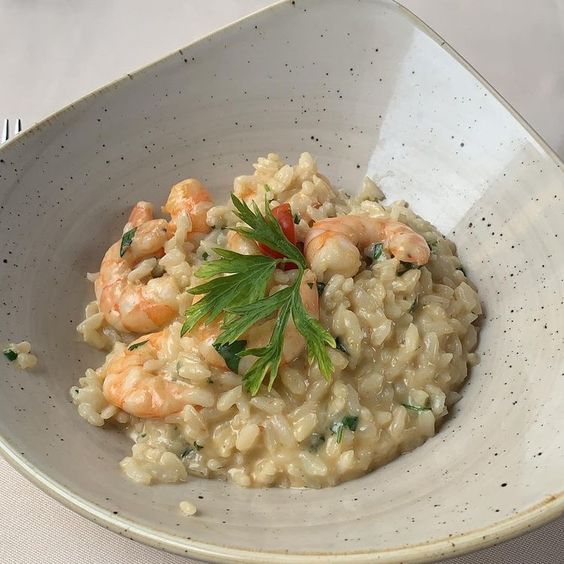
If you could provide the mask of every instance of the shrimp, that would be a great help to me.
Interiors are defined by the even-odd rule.
[[[321,281],[326,282],[333,274],[341,274],[346,277],[355,276],[361,265],[359,248],[363,249],[372,243],[383,242],[385,247],[396,257],[402,261],[422,265],[429,261],[430,249],[424,238],[404,223],[384,218],[374,218],[364,215],[347,215],[320,220],[314,223],[304,242],[304,253],[310,267]]]
[[[176,221],[182,216],[189,218],[189,233],[204,234],[211,229],[206,223],[207,212],[212,205],[211,198],[206,188],[197,180],[189,179],[172,186],[165,208],[171,216],[170,223],[163,219],[153,219],[153,207],[149,202],[139,201],[132,210],[125,228],[126,232],[136,227],[133,238],[123,257],[120,255],[121,241],[116,242],[106,253],[101,263],[100,274],[95,283],[95,290],[100,310],[108,323],[118,330],[145,333],[156,331],[172,320],[178,314],[178,306],[176,298],[180,290],[172,277],[166,274],[158,278],[151,278],[146,284],[132,275],[133,269],[140,263],[148,259],[156,263],[155,259],[163,256],[165,243],[176,231]],[[145,262],[145,271],[150,272],[152,262]]]
[[[204,234],[209,232],[211,228],[207,223],[207,213],[213,205],[211,197],[207,189],[197,179],[186,179],[176,184],[172,187],[166,203],[163,209],[172,216],[169,225],[169,235],[172,236],[176,231],[176,222],[181,214],[186,214],[190,217],[192,226],[191,233],[196,234]]]
[[[144,201],[139,201],[132,209],[128,221],[124,230],[126,232],[129,230],[153,219],[153,206],[151,203]]]
[[[176,297],[180,289],[172,278],[166,275],[151,279],[146,284],[139,281],[130,281],[129,277],[135,265],[147,258],[162,256],[163,247],[167,239],[167,223],[165,219],[148,220],[138,226],[130,246],[122,257],[120,253],[121,241],[114,243],[106,253],[102,261],[99,275],[95,282],[95,291],[99,307],[107,322],[119,331],[128,331],[142,333],[156,331],[174,318],[178,312]]]
[[[160,358],[167,346],[171,328],[141,337],[133,343],[139,345],[132,351],[130,347],[112,357],[105,366],[105,378],[103,384],[103,394],[107,401],[134,416],[144,418],[163,418],[181,411],[187,404],[210,407],[213,403],[213,398],[207,394],[202,394],[198,387],[179,379],[173,379],[167,374],[165,361]]]

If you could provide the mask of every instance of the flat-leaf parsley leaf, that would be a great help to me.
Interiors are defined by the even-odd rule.
[[[247,225],[232,229],[241,235],[264,245],[280,254],[282,259],[259,255],[244,255],[224,249],[213,249],[220,258],[209,262],[195,273],[197,277],[212,280],[188,290],[192,294],[204,296],[187,310],[181,333],[183,335],[199,323],[210,324],[222,314],[224,315],[221,331],[213,346],[219,351],[233,351],[233,344],[245,342],[239,339],[254,325],[260,321],[275,317],[275,322],[269,342],[263,347],[247,349],[238,345],[239,350],[234,352],[235,357],[251,356],[258,357],[243,377],[247,390],[255,396],[268,373],[268,386],[271,387],[277,375],[282,357],[285,330],[290,317],[306,343],[310,362],[316,361],[324,376],[329,379],[334,369],[326,347],[335,347],[335,340],[305,308],[300,294],[300,290],[306,265],[304,256],[296,246],[288,240],[267,203],[263,214],[254,202],[252,208],[232,194],[232,199],[236,215]],[[294,263],[299,271],[293,283],[269,296],[265,296],[268,283],[276,267],[288,263]],[[232,356],[228,359],[235,366]]]

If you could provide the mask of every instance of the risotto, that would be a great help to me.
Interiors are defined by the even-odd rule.
[[[482,313],[478,296],[461,266],[454,245],[401,201],[384,206],[381,190],[367,178],[359,197],[335,190],[308,153],[303,153],[296,165],[287,165],[275,153],[257,160],[254,174],[235,178],[232,199],[216,206],[201,183],[191,178],[174,186],[163,210],[171,219],[153,219],[152,205],[141,201],[134,207],[120,240],[109,248],[97,274],[87,274],[95,287],[96,298],[86,306],[85,320],[77,327],[85,342],[107,353],[100,368],[88,369],[70,395],[81,416],[94,426],[119,426],[133,441],[132,453],[119,463],[128,478],[142,484],[185,481],[189,475],[227,480],[242,486],[325,487],[358,477],[417,447],[435,434],[441,421],[455,402],[470,367],[478,362],[476,321]]]

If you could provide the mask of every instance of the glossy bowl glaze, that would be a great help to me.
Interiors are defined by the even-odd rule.
[[[181,554],[222,561],[317,562],[364,562],[432,559],[481,547],[543,523],[563,512],[563,491],[564,297],[564,176],[560,163],[545,145],[470,68],[421,23],[397,4],[382,0],[301,0],[284,2],[222,30],[75,103],[4,146],[0,152],[1,341],[29,339],[41,362],[32,373],[20,373],[6,363],[0,366],[0,450],[22,473],[68,506],[123,535]],[[140,487],[124,479],[117,462],[130,451],[128,441],[118,433],[89,426],[76,413],[67,392],[88,366],[98,366],[103,356],[78,341],[75,328],[92,293],[85,271],[96,271],[103,251],[116,239],[130,206],[141,198],[161,204],[171,184],[189,175],[203,179],[218,198],[226,198],[234,175],[247,172],[255,158],[271,150],[293,159],[304,149],[318,156],[321,170],[337,184],[353,192],[366,174],[375,179],[392,199],[402,198],[454,240],[483,301],[486,314],[479,349],[483,361],[472,372],[462,400],[436,438],[378,471],[335,488],[322,490],[244,489],[225,483],[192,478],[185,485]],[[200,508],[197,517],[182,517],[177,504],[187,498]]]

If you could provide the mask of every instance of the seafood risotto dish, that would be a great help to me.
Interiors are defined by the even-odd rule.
[[[456,400],[470,367],[476,364],[477,321],[482,312],[477,293],[467,278],[452,243],[401,201],[383,206],[384,194],[367,178],[359,197],[334,189],[307,152],[291,167],[275,154],[258,159],[252,175],[235,177],[233,192],[227,202],[215,203],[202,183],[192,178],[174,185],[161,212],[169,219],[154,219],[152,203],[137,202],[120,237],[107,251],[96,274],[87,274],[94,285],[95,299],[87,305],[85,320],[77,327],[85,342],[106,352],[105,362],[97,369],[88,369],[70,395],[81,416],[94,426],[115,425],[133,440],[132,453],[119,463],[128,478],[142,484],[186,481],[190,475],[228,480],[241,486],[326,487],[361,476],[430,439]]]

